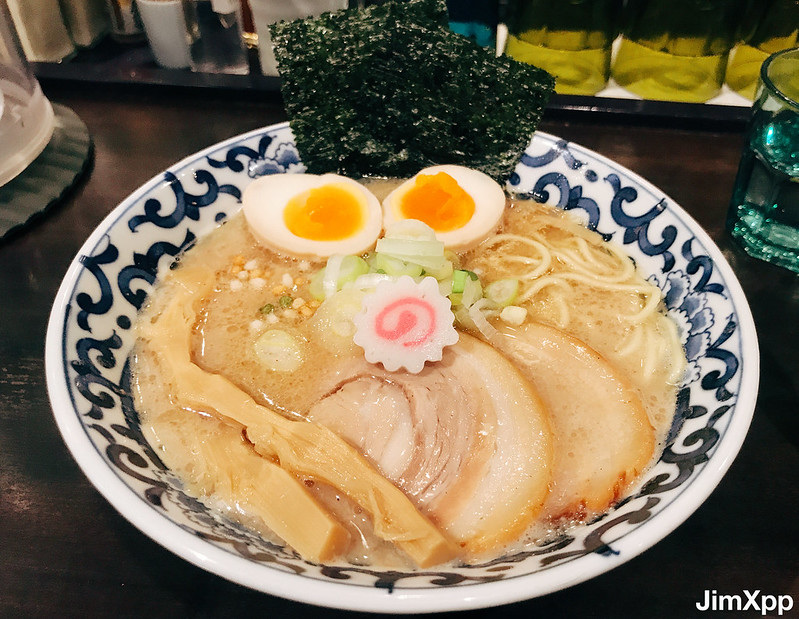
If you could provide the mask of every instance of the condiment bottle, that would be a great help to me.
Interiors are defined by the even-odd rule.
[[[246,74],[250,72],[246,49],[244,45],[241,6],[238,0],[184,0],[184,8],[186,12],[186,22],[190,38],[191,69],[196,72],[215,73]]]

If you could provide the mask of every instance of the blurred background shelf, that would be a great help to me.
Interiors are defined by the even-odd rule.
[[[122,92],[129,89],[144,90],[156,94],[160,89],[183,90],[189,93],[226,95],[273,99],[279,96],[280,78],[261,75],[257,49],[249,49],[250,73],[246,75],[193,72],[187,69],[167,69],[157,66],[147,43],[119,43],[109,37],[93,48],[80,50],[73,58],[57,63],[37,62],[32,63],[35,74],[46,90],[49,85],[117,88]],[[743,130],[749,115],[749,107],[736,103],[711,103],[699,104],[635,99],[616,95],[613,88],[609,88],[598,96],[553,95],[546,113],[550,118],[573,119],[590,116],[624,123],[682,127],[688,129],[729,130]]]
[[[249,49],[251,72],[247,75],[215,73],[196,73],[186,69],[165,69],[155,63],[151,50],[146,41],[138,43],[120,43],[111,38],[106,38],[93,48],[80,50],[71,58],[58,63],[40,62],[31,63],[36,76],[45,88],[48,83],[73,83],[91,86],[108,86],[187,89],[202,91],[206,90],[251,93],[265,92],[270,93],[279,93],[279,78],[261,75],[256,49]]]

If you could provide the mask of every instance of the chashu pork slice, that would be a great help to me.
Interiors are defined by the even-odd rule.
[[[404,491],[421,510],[469,553],[476,554],[495,549],[517,538],[538,517],[548,494],[552,468],[552,439],[548,414],[532,386],[505,357],[490,346],[469,335],[461,334],[459,343],[446,349],[442,361],[426,366],[421,373],[388,372],[355,356],[338,366],[328,377],[320,377],[317,387],[325,390],[306,414],[311,420],[326,426],[358,448],[389,479]]]
[[[624,494],[652,459],[655,447],[655,435],[641,400],[624,378],[601,355],[581,341],[555,328],[541,324],[531,323],[519,328],[503,327],[495,343],[514,362],[533,384],[550,412],[554,441],[553,485],[542,515],[552,520],[581,518],[606,510]]]

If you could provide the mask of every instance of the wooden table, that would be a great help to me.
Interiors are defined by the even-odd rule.
[[[46,394],[43,357],[46,322],[55,293],[68,265],[91,230],[128,194],[172,163],[222,139],[286,118],[278,97],[267,94],[242,95],[128,88],[91,89],[55,84],[45,89],[50,99],[73,109],[88,126],[95,144],[94,165],[82,183],[47,216],[0,246],[0,616],[38,618],[142,617],[343,616],[347,614],[289,602],[240,587],[186,563],[147,538],[125,520],[91,486],[71,458],[54,424]],[[706,128],[643,124],[624,117],[606,117],[588,112],[578,114],[547,113],[541,128],[600,152],[647,178],[686,208],[723,248],[746,289],[757,323],[762,351],[762,380],[758,406],[749,436],[725,479],[701,508],[665,540],[619,568],[583,584],[540,598],[484,612],[504,617],[628,617],[667,618],[724,615],[696,610],[707,590],[744,596],[744,590],[792,596],[795,607],[787,616],[799,616],[799,305],[799,276],[750,259],[730,244],[722,228],[742,142],[741,126]],[[750,610],[735,616],[754,617],[760,613]]]

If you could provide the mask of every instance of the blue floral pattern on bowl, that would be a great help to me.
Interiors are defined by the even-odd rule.
[[[536,134],[508,183],[508,190],[572,211],[606,238],[625,246],[642,270],[664,291],[665,305],[680,327],[690,366],[679,392],[675,420],[660,460],[644,477],[634,493],[598,520],[570,530],[534,549],[517,552],[477,565],[405,572],[350,565],[322,566],[303,561],[291,550],[264,540],[187,495],[144,438],[130,393],[128,359],[134,340],[132,324],[160,273],[175,266],[181,253],[239,209],[243,188],[256,176],[304,171],[287,124],[255,131],[207,149],[153,179],[112,212],[84,246],[65,279],[51,317],[47,357],[48,386],[57,421],[70,449],[92,482],[131,521],[168,548],[203,567],[248,586],[286,597],[346,608],[373,609],[379,597],[391,594],[405,609],[446,610],[500,603],[543,594],[589,578],[631,558],[666,535],[704,500],[721,477],[742,442],[753,410],[757,379],[757,346],[749,311],[735,278],[711,241],[685,213],[646,181],[595,153],[546,134]],[[327,588],[333,582],[371,593],[348,596]],[[458,593],[458,588],[480,586],[481,590]],[[521,587],[506,586],[517,579]]]

